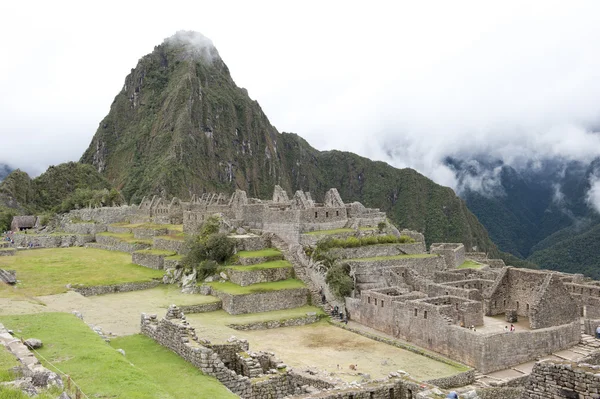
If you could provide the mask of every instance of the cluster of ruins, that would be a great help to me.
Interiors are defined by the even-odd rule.
[[[62,227],[73,234],[93,235],[110,229],[110,225],[119,222],[182,225],[184,234],[195,234],[208,218],[218,214],[223,225],[232,232],[240,229],[276,238],[285,244],[287,257],[308,288],[298,291],[303,297],[301,303],[318,289],[326,295],[328,303],[339,305],[353,321],[435,352],[486,373],[509,368],[577,345],[585,334],[592,335],[600,322],[600,284],[581,275],[509,267],[500,260],[487,258],[486,254],[466,251],[462,243],[433,243],[427,251],[423,234],[412,231],[399,231],[388,223],[385,214],[377,209],[370,209],[357,202],[345,204],[335,188],[327,192],[322,203],[316,203],[309,192],[297,191],[291,199],[284,190],[276,186],[271,200],[249,199],[244,191],[238,190],[230,196],[215,194],[195,195],[188,203],[175,198],[169,201],[158,197],[144,198],[139,206],[73,210],[64,220]],[[335,248],[331,250],[337,261],[349,264],[354,285],[352,295],[341,300],[333,296],[324,282],[324,274],[318,263],[304,255],[303,246],[313,245],[323,237],[319,232],[343,229],[351,230],[351,234],[377,234],[382,222],[387,226],[387,233],[410,236],[412,242],[354,248]],[[143,316],[142,329],[163,344],[194,359],[207,367],[204,354],[213,354],[209,349],[195,351],[183,344],[188,342],[168,336],[170,331],[184,331],[184,327],[173,326],[174,320],[158,322],[157,316]],[[412,398],[408,388],[387,380],[385,390],[372,390],[380,397]],[[290,374],[281,374],[277,390],[287,395],[299,392],[299,386]],[[246,397],[261,397],[246,380],[231,376],[233,385]],[[554,369],[564,372],[562,366],[538,366],[537,370],[550,375]],[[96,239],[73,239],[70,245],[95,245]],[[523,398],[538,398],[536,389],[521,392]],[[466,261],[476,264],[476,268],[460,268]],[[155,267],[168,269],[166,261]],[[178,322],[185,326],[184,318],[177,316]],[[389,396],[394,389],[402,394]],[[516,326],[513,331],[506,331],[509,325]],[[541,385],[540,378],[531,381]],[[575,387],[564,388],[575,393]],[[80,223],[69,223],[76,218]]]

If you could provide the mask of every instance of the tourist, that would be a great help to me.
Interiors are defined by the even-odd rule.
[[[515,327],[512,323],[510,327],[510,332],[514,332],[515,331]]]
[[[596,329],[596,338],[599,339],[600,339],[600,324]]]
[[[447,396],[448,399],[457,399],[459,398],[457,393],[455,391],[451,391]]]
[[[504,326],[504,331],[507,332],[509,332],[509,329],[507,325]]]

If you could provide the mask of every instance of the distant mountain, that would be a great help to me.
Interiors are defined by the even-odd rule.
[[[0,163],[0,182],[4,180],[12,171],[13,169],[9,166],[6,164]]]
[[[450,188],[440,186],[411,169],[396,169],[385,163],[372,161],[351,153],[336,151],[319,152],[296,134],[280,133],[271,124],[257,102],[250,99],[246,90],[236,86],[227,67],[210,41],[198,33],[180,32],[156,47],[152,53],[144,56],[126,78],[124,86],[114,99],[108,114],[102,121],[81,161],[92,165],[130,200],[136,202],[146,195],[158,194],[167,197],[174,195],[187,200],[194,194],[214,191],[231,192],[238,188],[245,190],[253,197],[264,198],[271,196],[274,185],[279,184],[291,193],[299,189],[311,192],[316,200],[322,200],[326,189],[337,187],[345,201],[360,201],[367,206],[381,208],[397,225],[424,232],[428,242],[463,242],[468,248],[499,253],[482,225]]]
[[[597,240],[600,236],[600,215],[585,200],[590,188],[590,178],[600,164],[600,159],[588,164],[580,162],[566,162],[558,160],[550,160],[517,170],[498,161],[480,160],[463,161],[455,159],[447,159],[446,164],[454,170],[463,190],[461,195],[469,208],[487,229],[492,239],[500,249],[549,269],[581,273],[600,278],[600,246]]]

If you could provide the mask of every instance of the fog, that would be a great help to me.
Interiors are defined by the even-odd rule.
[[[590,161],[600,155],[600,68],[600,2],[503,2],[491,5],[486,2],[377,2],[365,3],[308,1],[292,5],[281,2],[129,2],[125,5],[109,1],[93,6],[57,1],[9,5],[0,32],[6,38],[0,70],[0,161],[37,175],[50,165],[80,158],[130,70],[140,58],[178,30],[200,31],[215,45],[239,86],[247,88],[279,131],[297,132],[317,148],[347,150],[400,167],[410,167],[458,191],[467,187],[493,193],[499,170],[478,167],[476,159],[496,159],[516,168],[533,168],[549,159]],[[449,156],[470,162],[481,169],[481,176],[462,180],[443,162]],[[590,203],[598,204],[599,187],[595,179],[588,195]]]

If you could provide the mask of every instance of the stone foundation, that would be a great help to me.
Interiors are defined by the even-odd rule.
[[[166,257],[172,256],[172,254],[157,254],[143,250],[141,251],[137,251],[132,253],[132,263],[142,266],[158,270],[164,269],[164,261]]]
[[[259,322],[244,324],[231,324],[227,326],[236,330],[244,331],[251,330],[261,330],[285,327],[296,326],[301,326],[315,323],[321,319],[321,316],[316,314],[300,317],[292,318],[284,320],[274,320]]]
[[[222,309],[222,304],[221,300],[216,302],[193,305],[187,305],[179,306],[180,310],[185,314],[189,314],[202,313],[216,311]]]
[[[0,249],[0,256],[12,256],[16,255],[17,250],[14,248],[2,248],[4,249]]]
[[[153,239],[153,248],[155,249],[175,252],[179,254],[183,254],[185,245],[185,242],[182,240],[176,240],[167,238],[155,237]]]

